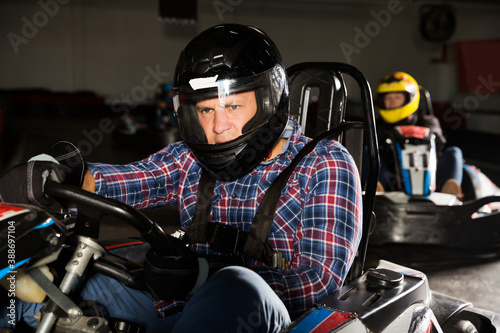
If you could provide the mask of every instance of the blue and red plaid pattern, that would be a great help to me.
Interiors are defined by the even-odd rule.
[[[274,249],[281,251],[288,264],[289,269],[281,270],[269,267],[251,258],[247,260],[248,266],[259,274],[281,298],[293,316],[300,313],[341,286],[354,257],[361,236],[362,204],[359,175],[352,158],[344,147],[337,142],[324,140],[318,143],[315,149],[299,163],[282,192],[268,241]],[[172,144],[143,160],[126,165],[112,165],[96,163],[87,163],[96,180],[96,193],[122,201],[137,209],[149,209],[164,205],[174,205],[179,207],[181,226],[185,231],[189,228],[194,213],[197,190],[202,169],[184,142]],[[303,136],[296,120],[290,118],[289,125],[294,129],[283,151],[273,159],[262,163],[248,174],[234,181],[217,181],[215,186],[212,207],[211,221],[230,224],[248,232],[257,208],[270,184],[290,163],[293,158],[310,139]],[[178,301],[157,301],[156,308],[162,313],[179,304]],[[202,254],[214,254],[208,244],[193,244],[192,249]]]

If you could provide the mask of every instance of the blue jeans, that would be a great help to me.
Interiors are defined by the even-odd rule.
[[[463,175],[463,155],[461,149],[455,146],[453,146],[445,149],[438,162],[436,178],[436,188],[438,192],[441,190],[445,182],[450,179],[454,179],[460,184],[462,183]]]
[[[109,316],[140,324],[145,327],[147,332],[201,332],[205,331],[216,332],[278,332],[291,323],[287,309],[281,300],[260,276],[251,270],[242,267],[232,266],[220,270],[209,279],[203,287],[199,289],[186,305],[182,312],[170,316],[163,320],[158,319],[154,306],[154,300],[150,293],[126,287],[113,279],[101,274],[96,274],[86,281],[80,294],[83,299],[92,300],[102,307]],[[37,327],[32,316],[41,308],[41,304],[29,303],[16,299],[16,316],[18,321],[24,319],[30,326]],[[1,307],[0,327],[15,329],[15,326],[8,324],[9,319],[6,305]]]

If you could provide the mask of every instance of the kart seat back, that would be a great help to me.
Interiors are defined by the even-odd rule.
[[[434,114],[430,92],[424,87],[420,85],[419,84],[420,99],[418,111],[420,116],[427,115],[434,115]]]
[[[341,72],[329,66],[322,67],[315,64],[310,63],[302,67],[302,64],[295,65],[288,69],[290,82],[289,86],[290,92],[290,114],[297,118],[305,135],[309,137],[314,138],[331,129],[338,126],[346,120],[347,91],[345,83]],[[336,140],[342,143],[348,150],[352,156],[360,173],[362,172],[362,158],[363,126],[358,126],[349,129],[339,135]]]
[[[368,82],[362,73],[352,66],[346,64],[333,62],[307,62],[294,65],[288,68],[290,95],[290,114],[297,118],[306,136],[314,138],[344,123],[354,108],[349,109],[347,105],[347,92],[344,73],[353,78],[358,85],[361,97],[363,111],[362,122],[357,126],[352,127],[340,134],[337,140],[344,145],[352,156],[361,175],[361,167],[364,154],[367,154],[368,166],[368,178],[363,198],[363,233],[360,245],[347,279],[349,281],[361,275],[363,270],[369,234],[374,224],[373,206],[378,178],[379,160],[372,95]]]

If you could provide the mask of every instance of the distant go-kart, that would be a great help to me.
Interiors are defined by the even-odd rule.
[[[471,252],[500,251],[500,190],[485,174],[472,165],[464,165],[462,187],[463,195],[458,196],[435,191],[437,158],[433,134],[426,128],[418,126],[397,126],[392,133],[392,146],[395,163],[395,172],[397,176],[398,191],[378,192],[375,199],[374,211],[377,217],[377,225],[370,237],[370,245],[399,244],[428,245],[452,249],[471,250]]]
[[[344,132],[337,138],[346,146],[361,170],[364,153],[368,153],[368,178],[363,197],[364,204],[363,239],[345,284],[338,290],[317,303],[303,315],[292,323],[287,332],[453,332],[500,332],[499,314],[475,308],[473,304],[430,290],[425,273],[381,259],[376,268],[364,271],[365,251],[372,249],[367,246],[368,240],[372,244],[372,235],[379,244],[394,240],[385,233],[398,234],[397,226],[388,221],[388,228],[380,211],[388,208],[380,205],[380,200],[390,200],[382,194],[374,193],[378,176],[378,151],[371,91],[365,77],[353,67],[338,63],[302,63],[287,69],[290,79],[291,113],[297,117],[307,135],[315,136],[345,123],[346,115],[347,94],[343,75],[348,74],[357,81],[360,90],[363,113],[361,131]],[[428,197],[439,197],[438,193],[431,193],[435,161],[431,134],[423,128],[405,128],[399,132],[398,141],[403,143],[398,147],[406,177],[413,172],[413,178],[403,180],[415,184],[412,194],[404,193],[397,194],[405,197],[406,203],[390,201],[390,205],[404,209],[411,206],[412,199],[418,205],[422,199],[437,207]],[[406,233],[413,233],[422,227],[421,223],[414,223],[403,218],[396,221],[406,225]],[[496,198],[484,197],[473,201],[478,208],[493,202]],[[459,208],[467,206],[454,197],[447,203]],[[487,217],[481,212],[477,212],[478,219]],[[471,215],[479,209],[470,208]],[[426,170],[420,169],[420,165],[426,165]],[[374,157],[374,147],[377,151]]]

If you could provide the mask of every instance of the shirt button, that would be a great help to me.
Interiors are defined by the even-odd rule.
[[[231,196],[234,200],[237,196],[234,192]]]

